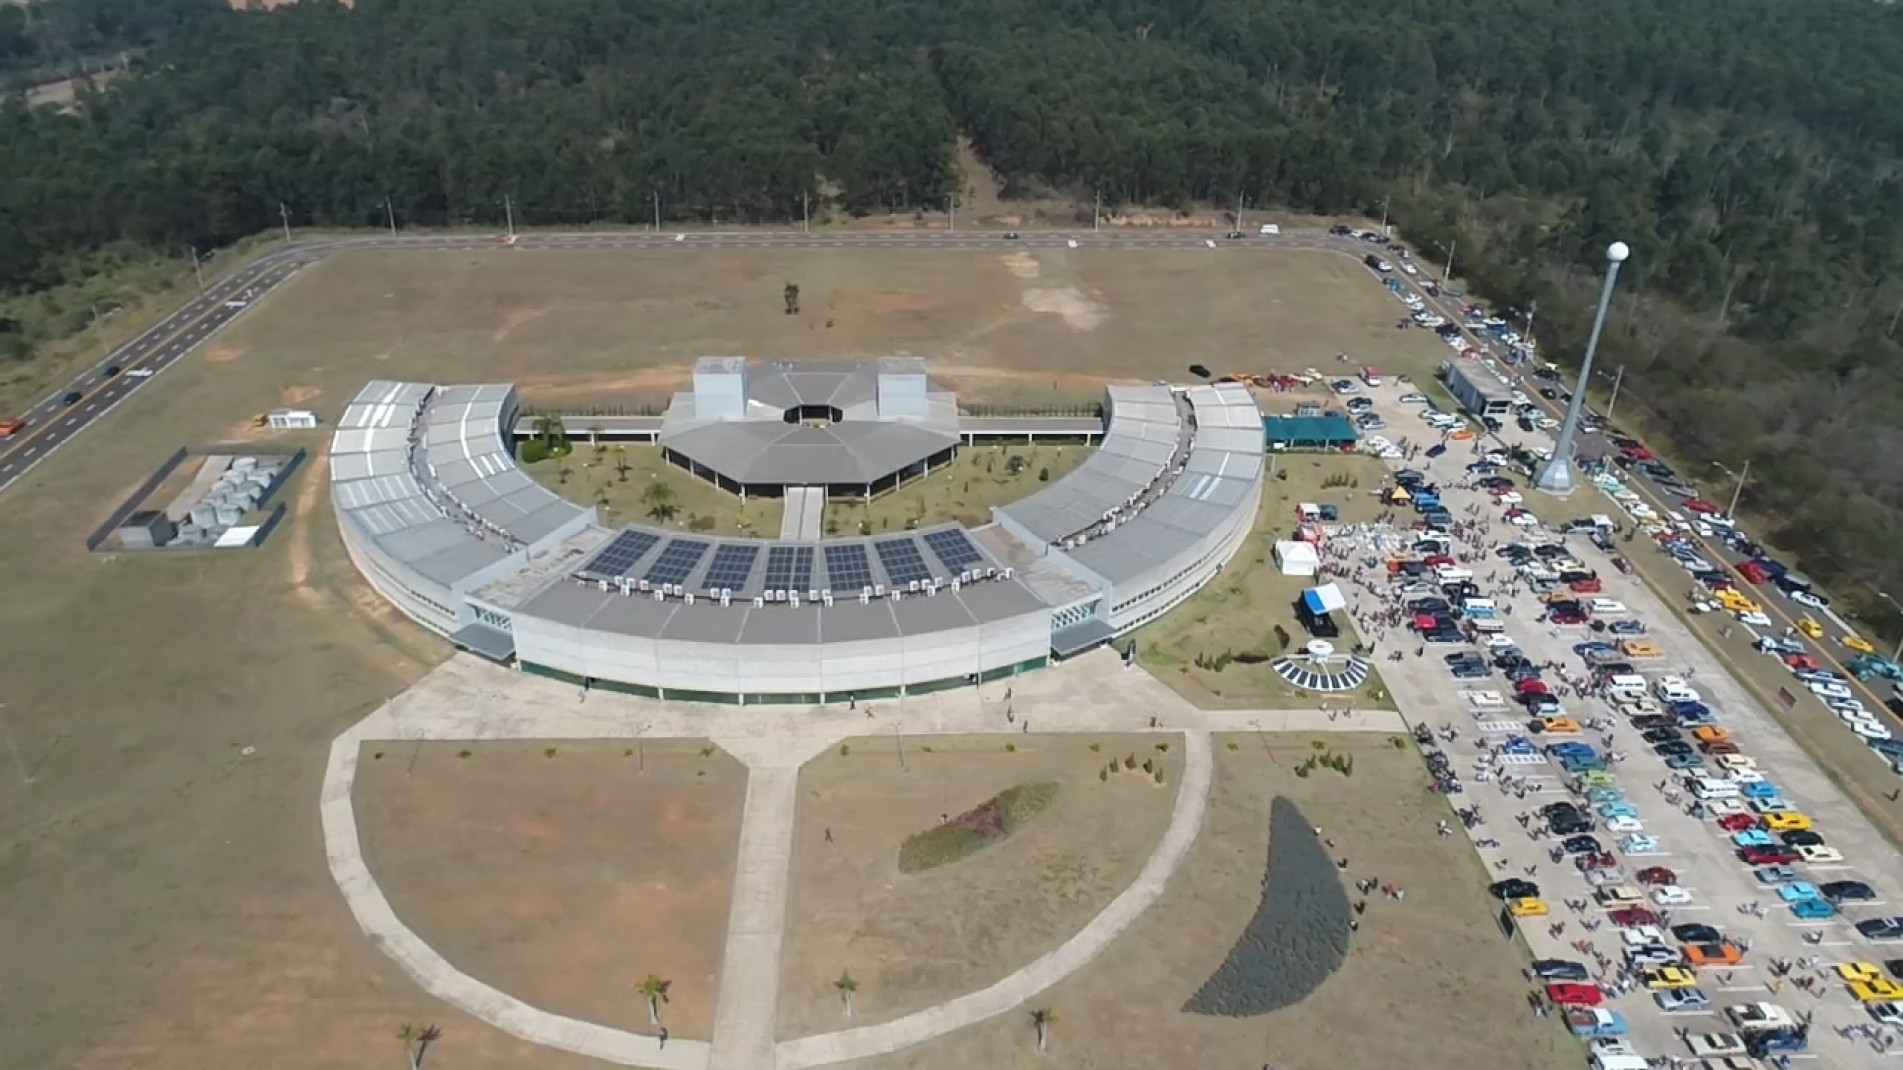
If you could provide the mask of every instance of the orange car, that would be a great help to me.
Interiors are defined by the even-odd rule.
[[[1685,949],[1686,962],[1693,968],[1720,968],[1736,966],[1742,961],[1743,954],[1737,945],[1727,941],[1713,944],[1694,944]]]
[[[1728,731],[1721,727],[1709,725],[1696,727],[1693,734],[1696,739],[1703,742],[1719,742],[1728,739]]]

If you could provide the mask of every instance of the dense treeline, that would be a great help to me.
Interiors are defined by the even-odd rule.
[[[521,223],[643,222],[652,217],[770,222],[798,217],[803,197],[851,213],[938,206],[957,187],[956,138],[965,135],[1013,193],[1153,204],[1247,201],[1313,212],[1377,211],[1384,200],[1425,251],[1458,245],[1463,276],[1498,300],[1537,306],[1550,350],[1578,344],[1602,246],[1616,236],[1635,247],[1609,361],[1628,365],[1627,406],[1641,405],[1700,461],[1755,462],[1752,499],[1822,551],[1812,563],[1903,590],[1903,545],[1884,537],[1903,521],[1903,354],[1893,342],[1903,301],[1903,64],[1903,13],[1869,2],[1614,0],[1578,6],[1547,0],[1371,0],[1350,6],[1313,0],[807,0],[359,0],[354,11],[316,2],[270,12],[230,12],[217,0],[49,0],[26,9],[0,7],[0,72],[63,70],[78,55],[131,50],[135,71],[63,111],[11,103],[0,114],[0,290],[35,291],[69,279],[80,252],[124,245],[168,249],[217,244],[278,225],[281,203],[301,225],[435,225],[501,221],[505,197]]]

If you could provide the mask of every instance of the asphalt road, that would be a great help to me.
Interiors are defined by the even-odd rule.
[[[146,381],[178,361],[300,269],[339,251],[370,249],[558,250],[665,249],[687,253],[733,249],[871,249],[992,250],[1011,247],[1134,250],[1213,248],[1217,251],[1276,250],[1323,250],[1361,257],[1368,251],[1365,243],[1312,232],[1231,240],[1202,234],[1026,231],[1013,240],[996,231],[880,235],[686,231],[522,235],[510,242],[491,236],[377,236],[296,243],[272,251],[224,279],[18,416],[28,425],[0,443],[0,492],[8,487],[138,391]],[[81,396],[69,405],[64,399],[75,391]],[[106,369],[117,366],[120,372],[108,377]],[[142,368],[153,375],[131,375]]]

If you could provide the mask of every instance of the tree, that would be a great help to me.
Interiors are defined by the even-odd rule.
[[[597,423],[592,425],[588,428],[591,440],[591,444],[597,455],[601,454],[605,450],[605,446],[601,443],[601,436],[603,433],[603,428],[601,424]]]
[[[614,447],[615,458],[614,462],[620,482],[627,482],[630,467],[627,459],[625,447],[617,443]]]
[[[800,310],[800,288],[796,283],[788,282],[785,286],[783,292],[786,315],[798,315]]]
[[[678,513],[675,493],[669,485],[656,479],[642,493],[642,502],[649,507],[647,512],[650,517],[664,523],[672,520]]]
[[[669,993],[671,986],[671,981],[656,974],[649,973],[635,988],[645,999],[650,1017],[650,1025],[659,1026],[660,1006],[669,1002]]]
[[[421,1070],[427,1051],[431,1044],[441,1037],[442,1031],[436,1025],[419,1026],[406,1022],[399,1029],[397,1036],[403,1045],[410,1070]]]
[[[854,996],[859,986],[857,981],[850,975],[849,971],[842,971],[841,976],[834,982],[834,986],[841,996],[846,1017],[852,1017],[853,1011]]]
[[[558,484],[565,485],[574,470],[564,462],[558,470]]]
[[[562,420],[558,415],[550,413],[536,413],[533,422],[533,433],[536,439],[545,444],[552,453],[564,439],[565,435]]]
[[[1037,1050],[1041,1053],[1047,1049],[1047,1045],[1049,1029],[1057,1020],[1057,1014],[1051,1009],[1044,1007],[1033,1009],[1030,1016],[1035,1030]]]

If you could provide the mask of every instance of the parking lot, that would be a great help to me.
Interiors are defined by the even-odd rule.
[[[1839,1066],[1878,1065],[1899,1037],[1854,998],[1840,966],[1903,958],[1903,941],[1870,939],[1854,923],[1903,913],[1903,870],[1888,845],[1647,587],[1581,534],[1562,535],[1522,514],[1517,525],[1468,468],[1497,442],[1447,440],[1443,455],[1395,458],[1436,488],[1455,532],[1446,568],[1471,570],[1477,596],[1493,601],[1487,624],[1539,669],[1548,698],[1519,697],[1490,652],[1459,680],[1445,660],[1460,651],[1480,651],[1468,638],[1477,618],[1459,617],[1455,642],[1424,642],[1396,593],[1406,583],[1440,586],[1435,569],[1414,580],[1388,570],[1391,557],[1424,562],[1431,554],[1406,527],[1418,518],[1411,501],[1393,504],[1393,527],[1345,532],[1328,545],[1354,612],[1404,713],[1429,731],[1462,786],[1454,805],[1479,808],[1471,833],[1499,876],[1537,883],[1539,905],[1519,903],[1516,925],[1538,957],[1579,962],[1629,1028],[1626,1039],[1641,1057],[1689,1056],[1700,1035],[1738,1033],[1724,1018],[1727,1007],[1763,1002],[1786,1012],[1808,1046],[1780,1057]],[[1577,623],[1549,622],[1534,583],[1496,549],[1514,542],[1559,544],[1602,588],[1578,601],[1602,600]],[[1388,424],[1384,436],[1420,449],[1444,442],[1402,398],[1410,384],[1362,389]],[[1597,640],[1599,660],[1623,660],[1641,681],[1624,714],[1604,698],[1576,647]],[[1575,804],[1596,843],[1566,845],[1537,810],[1562,801]],[[1683,965],[1692,975],[1654,974],[1651,983],[1678,986],[1695,979],[1695,994],[1663,997],[1684,1007],[1663,1012],[1650,990],[1629,951],[1657,966]],[[1739,855],[1743,844],[1758,844],[1769,860],[1809,847],[1784,870],[1749,866]],[[1821,886],[1862,881],[1874,891],[1871,901],[1830,903]],[[1645,932],[1646,914],[1611,915],[1630,893],[1656,918],[1657,934]],[[1559,705],[1539,732],[1530,705],[1542,700]],[[1583,782],[1548,751],[1556,744],[1573,753]],[[1598,853],[1605,868],[1591,883],[1579,860]],[[1691,777],[1726,783],[1695,799]],[[1703,944],[1710,963],[1693,967],[1687,949]],[[1711,925],[1719,935],[1686,931],[1681,941],[1671,927]],[[1863,995],[1888,995],[1881,983]]]

